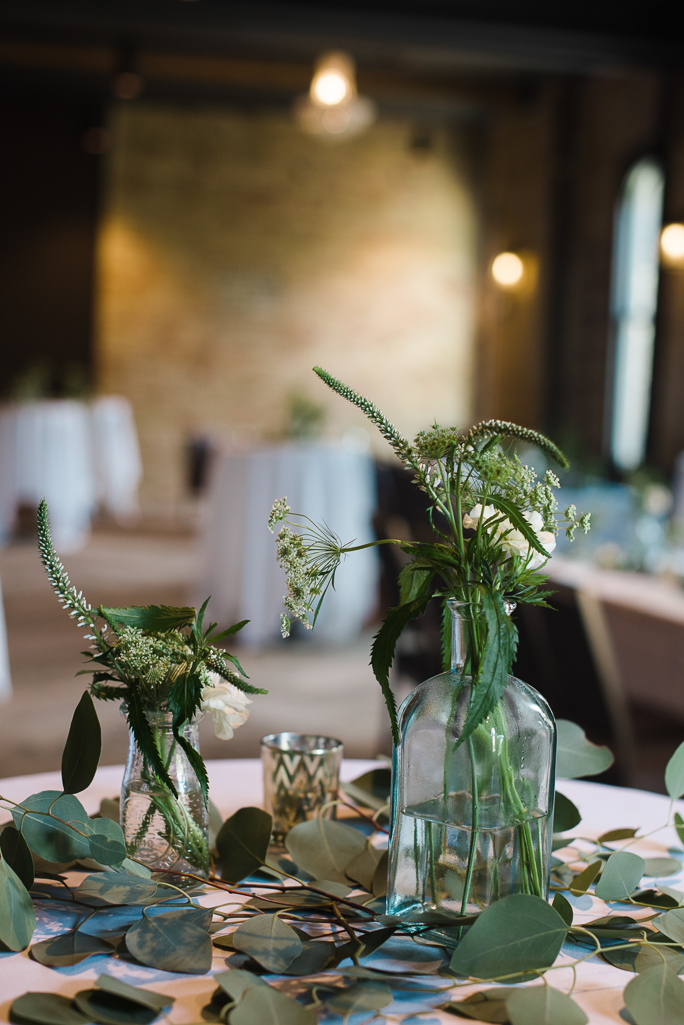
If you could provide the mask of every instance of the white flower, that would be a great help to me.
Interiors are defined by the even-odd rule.
[[[488,533],[495,532],[502,548],[510,555],[516,555],[527,564],[528,568],[534,570],[543,566],[556,546],[554,533],[543,530],[543,519],[539,511],[525,512],[521,513],[529,524],[540,544],[549,555],[545,556],[534,548],[530,556],[531,547],[522,532],[514,528],[510,520],[504,518],[491,527],[486,527],[487,521],[498,518],[502,515],[493,505],[483,507],[479,503],[469,513],[463,516],[463,527],[474,529],[481,518]]]
[[[224,680],[216,673],[210,673],[209,677],[214,681],[211,685],[204,687],[202,691],[201,710],[205,712],[211,712],[216,738],[227,740],[233,738],[234,730],[246,722],[250,713],[246,706],[253,702],[241,690],[229,682]]]

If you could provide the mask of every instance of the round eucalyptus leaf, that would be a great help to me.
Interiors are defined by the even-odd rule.
[[[364,889],[370,892],[377,868],[383,856],[387,857],[387,852],[376,848],[367,843],[364,850],[347,864],[345,871],[347,878],[357,883]]]
[[[22,802],[21,807],[15,807],[12,812],[14,824],[22,833],[32,851],[45,860],[52,863],[68,863],[74,860],[91,856],[87,832],[88,814],[75,796],[57,791],[43,791],[31,796]]]
[[[17,875],[0,854],[0,941],[13,952],[23,950],[30,943],[36,924],[36,918],[32,900],[26,888]]]
[[[581,815],[579,811],[572,801],[556,789],[554,807],[553,830],[554,833],[562,833],[574,828],[581,822]]]
[[[158,1010],[168,1007],[175,1002],[175,997],[130,985],[110,975],[102,974],[97,979],[97,986],[105,992],[128,999],[145,1007]]]
[[[40,992],[29,992],[14,1000],[9,1011],[13,1020],[35,1023],[35,1025],[88,1025],[92,1018],[83,1015],[73,1003],[70,998],[57,994]]]
[[[463,1000],[453,1001],[446,1005],[446,1009],[461,1017],[472,1018],[479,1022],[493,1023],[491,1025],[505,1025],[510,1021],[506,1004],[508,996],[516,991],[511,987],[498,987],[474,993]]]
[[[681,871],[682,867],[682,862],[674,858],[663,857],[661,858],[649,858],[645,859],[645,864],[644,875],[651,877],[665,877]]]
[[[99,1025],[149,1025],[159,1014],[159,1010],[146,1007],[115,994],[111,994],[99,989],[81,990],[74,998],[74,1002],[77,1008],[87,1017],[87,1021]]]
[[[367,838],[358,830],[339,822],[322,818],[317,818],[296,825],[289,833],[285,842],[287,849],[299,868],[316,878],[342,883],[347,882],[345,868],[367,849]]]
[[[124,836],[120,824],[107,818],[97,818],[87,823],[91,856],[101,864],[117,868],[121,867],[126,858],[126,850]]]
[[[204,974],[210,969],[212,957],[212,943],[208,932],[193,921],[192,916],[179,909],[172,911],[146,916],[130,928],[126,935],[126,946],[130,953],[144,964],[167,971],[195,974]]]
[[[668,794],[671,798],[676,799],[684,795],[684,741],[676,750],[670,759],[666,767],[665,774],[665,783]]]
[[[16,874],[27,890],[31,889],[35,878],[34,871],[33,857],[24,837],[13,824],[7,823],[0,833],[0,852],[5,861]]]
[[[561,917],[543,898],[527,894],[514,894],[495,902],[483,911],[460,942],[451,959],[451,970],[462,976],[489,979],[551,967],[557,956],[569,929]]]
[[[627,1009],[637,1025],[671,1025],[682,1020],[682,1011],[684,1007],[684,982],[664,963],[647,968],[627,985],[624,992],[624,998]]]
[[[44,965],[52,967],[62,967],[75,965],[94,955],[101,954],[111,954],[114,950],[114,946],[106,940],[78,931],[73,931],[42,941],[33,945],[30,950],[31,957],[35,960]]]
[[[230,1025],[318,1025],[318,1016],[313,1010],[306,1008],[296,1000],[267,985],[263,987],[253,987],[247,990],[238,1004],[230,1013]]]
[[[302,951],[302,941],[293,928],[281,921],[277,915],[260,915],[241,924],[233,934],[233,946],[247,954],[269,971],[276,973],[284,972],[293,961]]]
[[[316,891],[320,891],[334,898],[347,897],[351,892],[351,887],[346,883],[342,883],[325,879],[313,879],[310,884]]]
[[[556,723],[557,727],[557,749],[556,778],[573,778],[597,775],[605,771],[615,760],[608,747],[598,746],[589,741],[580,726],[568,720],[558,719]]]
[[[506,1003],[511,1025],[586,1025],[588,1018],[584,1011],[567,995],[548,985],[536,985],[517,989],[508,998]]]
[[[611,855],[606,862],[599,881],[595,889],[596,896],[603,900],[611,901],[628,898],[638,886],[645,869],[645,860],[632,852],[626,851],[620,851]]]
[[[555,909],[569,928],[572,925],[574,912],[572,906],[565,896],[559,891],[554,896],[552,904],[554,911]]]
[[[75,892],[79,900],[93,897],[113,905],[129,905],[133,906],[148,905],[167,900],[178,896],[177,890],[151,879],[140,878],[119,872],[103,872],[87,876]]]
[[[222,991],[234,1001],[239,1001],[247,990],[255,986],[268,986],[258,975],[243,969],[231,968],[230,970],[218,973],[214,977],[214,982],[218,983]]]
[[[393,998],[391,989],[386,983],[367,980],[361,980],[349,988],[335,991],[332,995],[325,997],[326,1008],[334,1013],[345,1016],[382,1009],[392,1003]]]
[[[240,809],[223,824],[216,837],[216,845],[221,865],[221,878],[230,883],[236,883],[243,879],[262,867],[266,859],[272,831],[272,817],[262,809],[254,807],[246,807]]]
[[[335,955],[335,945],[331,942],[321,941],[304,942],[302,951],[288,966],[284,973],[293,976],[303,976],[314,975],[324,970],[331,962]]]
[[[654,923],[657,929],[666,936],[678,943],[684,944],[684,908],[676,908],[658,917]]]

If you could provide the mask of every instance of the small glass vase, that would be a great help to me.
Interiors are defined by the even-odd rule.
[[[177,797],[145,762],[132,730],[130,734],[128,758],[122,783],[120,820],[124,834],[128,856],[142,863],[154,871],[190,874],[208,877],[210,866],[208,835],[208,813],[199,781],[186,755],[173,736],[171,713],[167,711],[147,712],[147,717],[158,752],[176,788]],[[183,726],[183,736],[194,748],[199,751],[198,719]],[[124,705],[121,712],[126,717],[127,711]]]
[[[472,677],[463,672],[469,661],[466,647],[475,633],[467,619],[468,607],[450,599],[452,619],[451,669],[420,684],[405,700],[399,712],[400,743],[394,754],[387,914],[428,922],[432,912],[447,918],[479,913],[498,899],[519,891],[548,898],[555,771],[556,731],[553,715],[545,700],[531,687],[511,675],[500,703],[466,740],[459,744],[472,689]],[[436,926],[431,935],[451,947],[459,941],[460,928]]]

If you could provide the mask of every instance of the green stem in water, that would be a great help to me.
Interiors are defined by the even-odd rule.
[[[466,914],[467,904],[473,876],[477,844],[477,832],[479,824],[479,804],[476,765],[472,734],[467,741],[471,763],[472,777],[472,809],[471,834],[467,865],[461,909],[461,915]]]

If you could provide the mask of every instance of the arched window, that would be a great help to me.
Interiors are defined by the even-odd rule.
[[[611,455],[615,465],[624,470],[632,470],[639,466],[645,458],[650,405],[658,280],[658,240],[662,217],[664,178],[661,166],[654,158],[646,157],[634,164],[625,177],[616,217],[611,305],[611,314],[615,340],[611,437]]]

